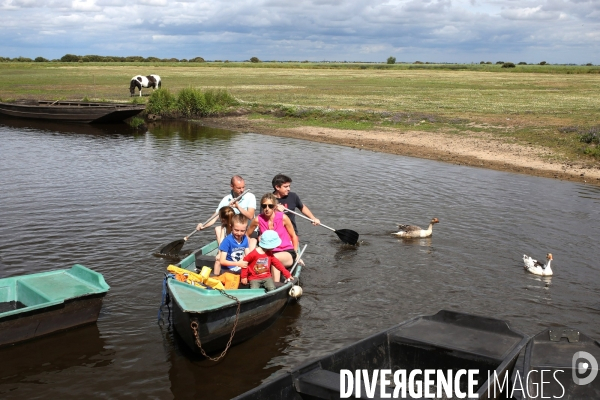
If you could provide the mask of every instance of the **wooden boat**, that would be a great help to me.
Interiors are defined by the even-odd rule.
[[[118,122],[137,115],[145,109],[145,105],[139,105],[119,103],[82,102],[78,101],[46,101],[23,100],[15,102],[0,102],[0,114],[21,118],[51,120],[88,123],[103,123]]]
[[[77,264],[69,269],[52,271],[0,279],[0,346],[12,344],[76,326],[97,321],[103,298],[109,289],[102,275],[81,265]]]
[[[360,398],[380,398],[381,386],[393,398],[424,398],[425,384],[421,386],[423,396],[410,395],[409,383],[405,383],[405,394],[394,395],[394,373],[404,369],[406,378],[414,371],[436,370],[448,375],[450,369],[456,379],[461,371],[477,369],[477,385],[473,389],[479,399],[501,398],[500,390],[494,391],[494,381],[487,378],[495,373],[499,379],[511,374],[519,354],[528,341],[528,337],[510,328],[505,321],[450,311],[443,310],[434,315],[417,317],[355,343],[322,358],[308,362],[235,398],[239,400],[259,399],[263,400],[288,399],[333,399],[349,397],[356,398],[355,390],[348,397],[349,386],[342,388],[342,382],[346,382],[346,370],[353,374],[358,370],[367,371],[369,377],[373,377],[374,371],[391,370],[392,374],[387,376],[387,382],[381,377],[367,384],[373,390],[372,382],[377,381],[375,393],[369,393],[363,379],[360,384]],[[469,382],[466,374],[460,376],[459,394],[467,394]],[[455,398],[443,391],[442,398]],[[435,387],[429,391],[437,394]],[[416,392],[418,387],[410,386]],[[434,383],[438,382],[433,374]]]
[[[177,333],[190,349],[196,353],[203,354],[197,343],[201,343],[201,348],[208,354],[225,349],[228,345],[232,331],[235,325],[235,333],[230,344],[234,344],[247,340],[266,328],[281,314],[288,303],[293,300],[289,293],[294,283],[276,284],[276,289],[270,292],[260,289],[215,290],[200,287],[168,278],[166,284],[169,300],[173,305],[172,323]],[[214,241],[191,254],[181,261],[177,266],[194,272],[197,267],[208,266],[212,268],[219,245]],[[294,277],[299,278],[301,270],[301,265],[297,265],[293,272]],[[240,301],[240,308],[239,315],[236,321],[237,301],[223,294],[224,293]],[[195,332],[192,326],[193,322],[197,327]]]
[[[554,327],[545,330],[534,336],[527,345],[524,360],[523,371],[519,374],[519,378],[513,377],[516,387],[515,391],[517,395],[521,394],[524,399],[557,398],[566,400],[585,399],[600,399],[600,378],[598,374],[598,364],[600,360],[600,343],[584,334],[578,330],[567,327]],[[591,382],[584,381],[591,377]]]

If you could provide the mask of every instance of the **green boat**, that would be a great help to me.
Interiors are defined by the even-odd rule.
[[[110,288],[106,283],[102,275],[76,263],[69,269],[59,270],[19,276],[0,279],[0,346],[9,345],[80,325],[96,322],[102,305],[103,298]]]
[[[217,290],[195,286],[166,277],[165,282],[169,297],[166,304],[173,303],[173,325],[177,333],[191,350],[200,354],[212,353],[225,349],[230,345],[241,342],[254,336],[267,327],[281,314],[289,302],[295,300],[290,290],[295,284],[290,282],[284,284],[276,283],[276,289],[270,292],[260,289],[241,288],[234,290]],[[187,256],[176,266],[193,272],[203,266],[212,266],[218,249],[217,241],[214,241]],[[301,272],[301,265],[297,264],[292,272],[297,283]]]

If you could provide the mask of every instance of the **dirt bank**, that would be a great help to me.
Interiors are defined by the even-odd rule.
[[[252,132],[270,135],[296,138],[388,153],[435,160],[457,164],[559,179],[600,185],[600,167],[573,163],[561,163],[554,161],[550,150],[538,147],[519,145],[478,133],[474,134],[456,135],[418,131],[403,132],[393,129],[365,131],[335,129],[306,126],[291,128],[275,128],[267,126],[262,120],[250,120],[245,116],[229,116],[225,117],[202,119],[201,124],[241,132]]]

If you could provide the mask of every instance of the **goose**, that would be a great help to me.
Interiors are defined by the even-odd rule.
[[[403,224],[398,225],[399,231],[391,234],[399,237],[408,238],[424,238],[432,236],[433,224],[439,223],[438,218],[433,218],[430,222],[429,226],[427,230],[423,229],[420,227],[412,225],[401,225]]]
[[[545,265],[541,263],[527,255],[523,255],[524,267],[528,272],[538,275],[545,276],[549,276],[554,275],[550,265],[553,258],[552,254],[548,253],[546,257],[548,261]]]

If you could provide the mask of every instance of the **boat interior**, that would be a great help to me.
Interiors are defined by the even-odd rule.
[[[80,297],[86,295],[106,292],[109,288],[100,274],[81,265],[77,264],[66,270],[58,270],[42,273],[0,279],[0,318],[32,310],[44,308],[62,303],[67,299]]]

